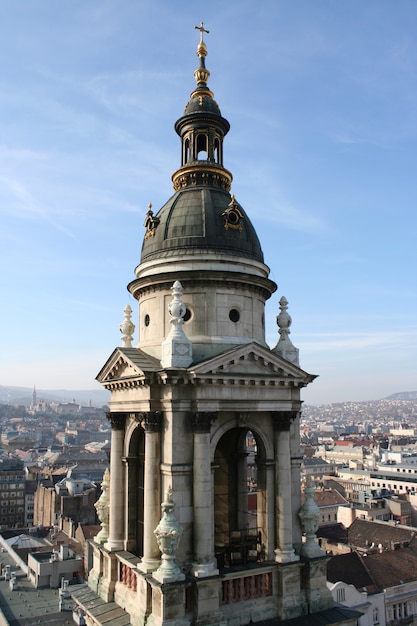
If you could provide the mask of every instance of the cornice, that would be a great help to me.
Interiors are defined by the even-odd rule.
[[[191,269],[174,272],[159,272],[153,275],[148,275],[136,279],[129,283],[128,288],[129,292],[138,300],[146,294],[169,290],[172,286],[173,276],[180,281],[183,286],[184,290],[201,285],[207,288],[208,283],[212,288],[228,287],[233,289],[245,287],[249,291],[257,295],[261,295],[264,299],[268,299],[277,290],[277,285],[269,279],[253,274],[223,270],[193,270]],[[167,258],[167,266],[169,263],[169,258]]]
[[[149,387],[153,383],[154,377],[153,373],[144,377],[136,377],[106,380],[100,383],[104,388],[110,391],[128,390],[138,388]]]

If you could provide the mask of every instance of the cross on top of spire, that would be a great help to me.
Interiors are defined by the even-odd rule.
[[[196,25],[195,28],[196,29],[200,31],[200,44],[204,44],[203,33],[209,34],[210,31],[205,29],[202,21],[201,21],[199,26]]]

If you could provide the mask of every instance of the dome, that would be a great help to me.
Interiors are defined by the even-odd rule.
[[[213,114],[217,116],[221,116],[220,108],[217,103],[213,98],[206,95],[202,95],[201,98],[192,97],[188,102],[185,108],[184,112],[184,116],[185,116],[197,113]]]
[[[204,64],[207,51],[202,35],[205,31],[200,27],[201,38],[197,50],[200,63],[194,74],[197,85],[187,102],[183,115],[175,122],[175,129],[181,140],[181,165],[172,176],[175,193],[154,216],[150,205],[145,222],[145,231],[140,264],[181,255],[188,258],[195,253],[200,259],[206,257],[209,265],[214,255],[221,255],[223,262],[229,257],[246,259],[256,265],[263,262],[263,253],[255,230],[244,210],[231,193],[232,175],[223,165],[223,141],[230,128],[230,124],[221,114],[220,109],[207,83],[210,73]]]
[[[189,252],[196,251],[210,253],[217,252],[228,255],[240,256],[263,262],[263,253],[255,229],[239,203],[226,190],[200,186],[177,191],[154,217],[151,211],[147,211],[149,221],[142,248],[141,263],[159,258],[172,256],[180,252],[185,255]]]
[[[206,47],[201,38],[197,51],[201,63],[194,74],[197,85],[186,105],[183,115],[176,121],[174,128],[181,141],[181,161],[179,167],[172,175],[174,193],[155,214],[150,204],[144,222],[145,229],[140,260],[135,270],[135,279],[129,283],[128,290],[139,303],[139,348],[161,361],[172,327],[168,314],[173,285],[180,283],[184,293],[186,336],[192,345],[193,362],[197,363],[250,340],[266,346],[264,308],[265,302],[278,287],[269,277],[269,269],[265,263],[259,240],[251,221],[232,191],[233,174],[223,165],[223,144],[230,127],[229,122],[224,118],[207,84],[209,73],[205,66]]]

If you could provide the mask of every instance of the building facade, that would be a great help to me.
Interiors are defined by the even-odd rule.
[[[19,459],[14,457],[0,458],[0,528],[4,529],[24,526],[25,520],[25,474],[23,462]]]
[[[299,368],[298,351],[289,338],[291,321],[284,296],[280,300],[277,345],[271,350],[265,342],[265,302],[276,292],[256,233],[246,212],[231,192],[232,174],[223,166],[223,141],[230,127],[208,87],[207,52],[201,24],[195,88],[175,128],[181,140],[181,165],[173,175],[174,194],[155,215],[150,205],[147,211],[141,258],[129,290],[139,304],[139,342],[132,348],[133,324],[128,306],[121,327],[123,345],[113,351],[97,378],[110,393],[111,452],[109,485],[97,507],[103,528],[92,544],[93,564],[88,583],[92,594],[127,611],[131,624],[243,624],[278,618],[284,621],[325,610],[330,624],[333,600],[326,586],[326,556],[314,540],[309,510],[302,509],[300,481],[301,458],[299,429],[302,389],[316,378]],[[248,438],[256,440],[256,509],[248,511]],[[73,596],[85,614],[87,623],[101,624],[88,608],[89,595],[84,592]],[[356,614],[337,614],[338,624],[355,624]]]

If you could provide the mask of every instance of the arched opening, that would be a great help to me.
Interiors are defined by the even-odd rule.
[[[184,143],[184,147],[183,162],[182,164],[188,163],[190,159],[190,142],[188,138],[187,138]]]
[[[220,143],[218,138],[217,137],[214,141],[214,150],[213,154],[214,162],[216,163],[220,163]]]
[[[208,153],[207,136],[204,134],[199,134],[197,137],[197,159],[200,160],[207,160],[208,158]]]
[[[245,565],[250,562],[265,560],[265,548],[267,540],[267,507],[265,465],[263,461],[265,455],[256,434],[246,428],[234,428],[223,435],[216,448],[214,459],[214,496],[215,552],[219,568],[235,565]]]
[[[143,556],[144,518],[144,473],[145,451],[145,432],[139,425],[133,433],[129,445],[129,453],[126,459],[127,465],[127,549],[138,556]]]

